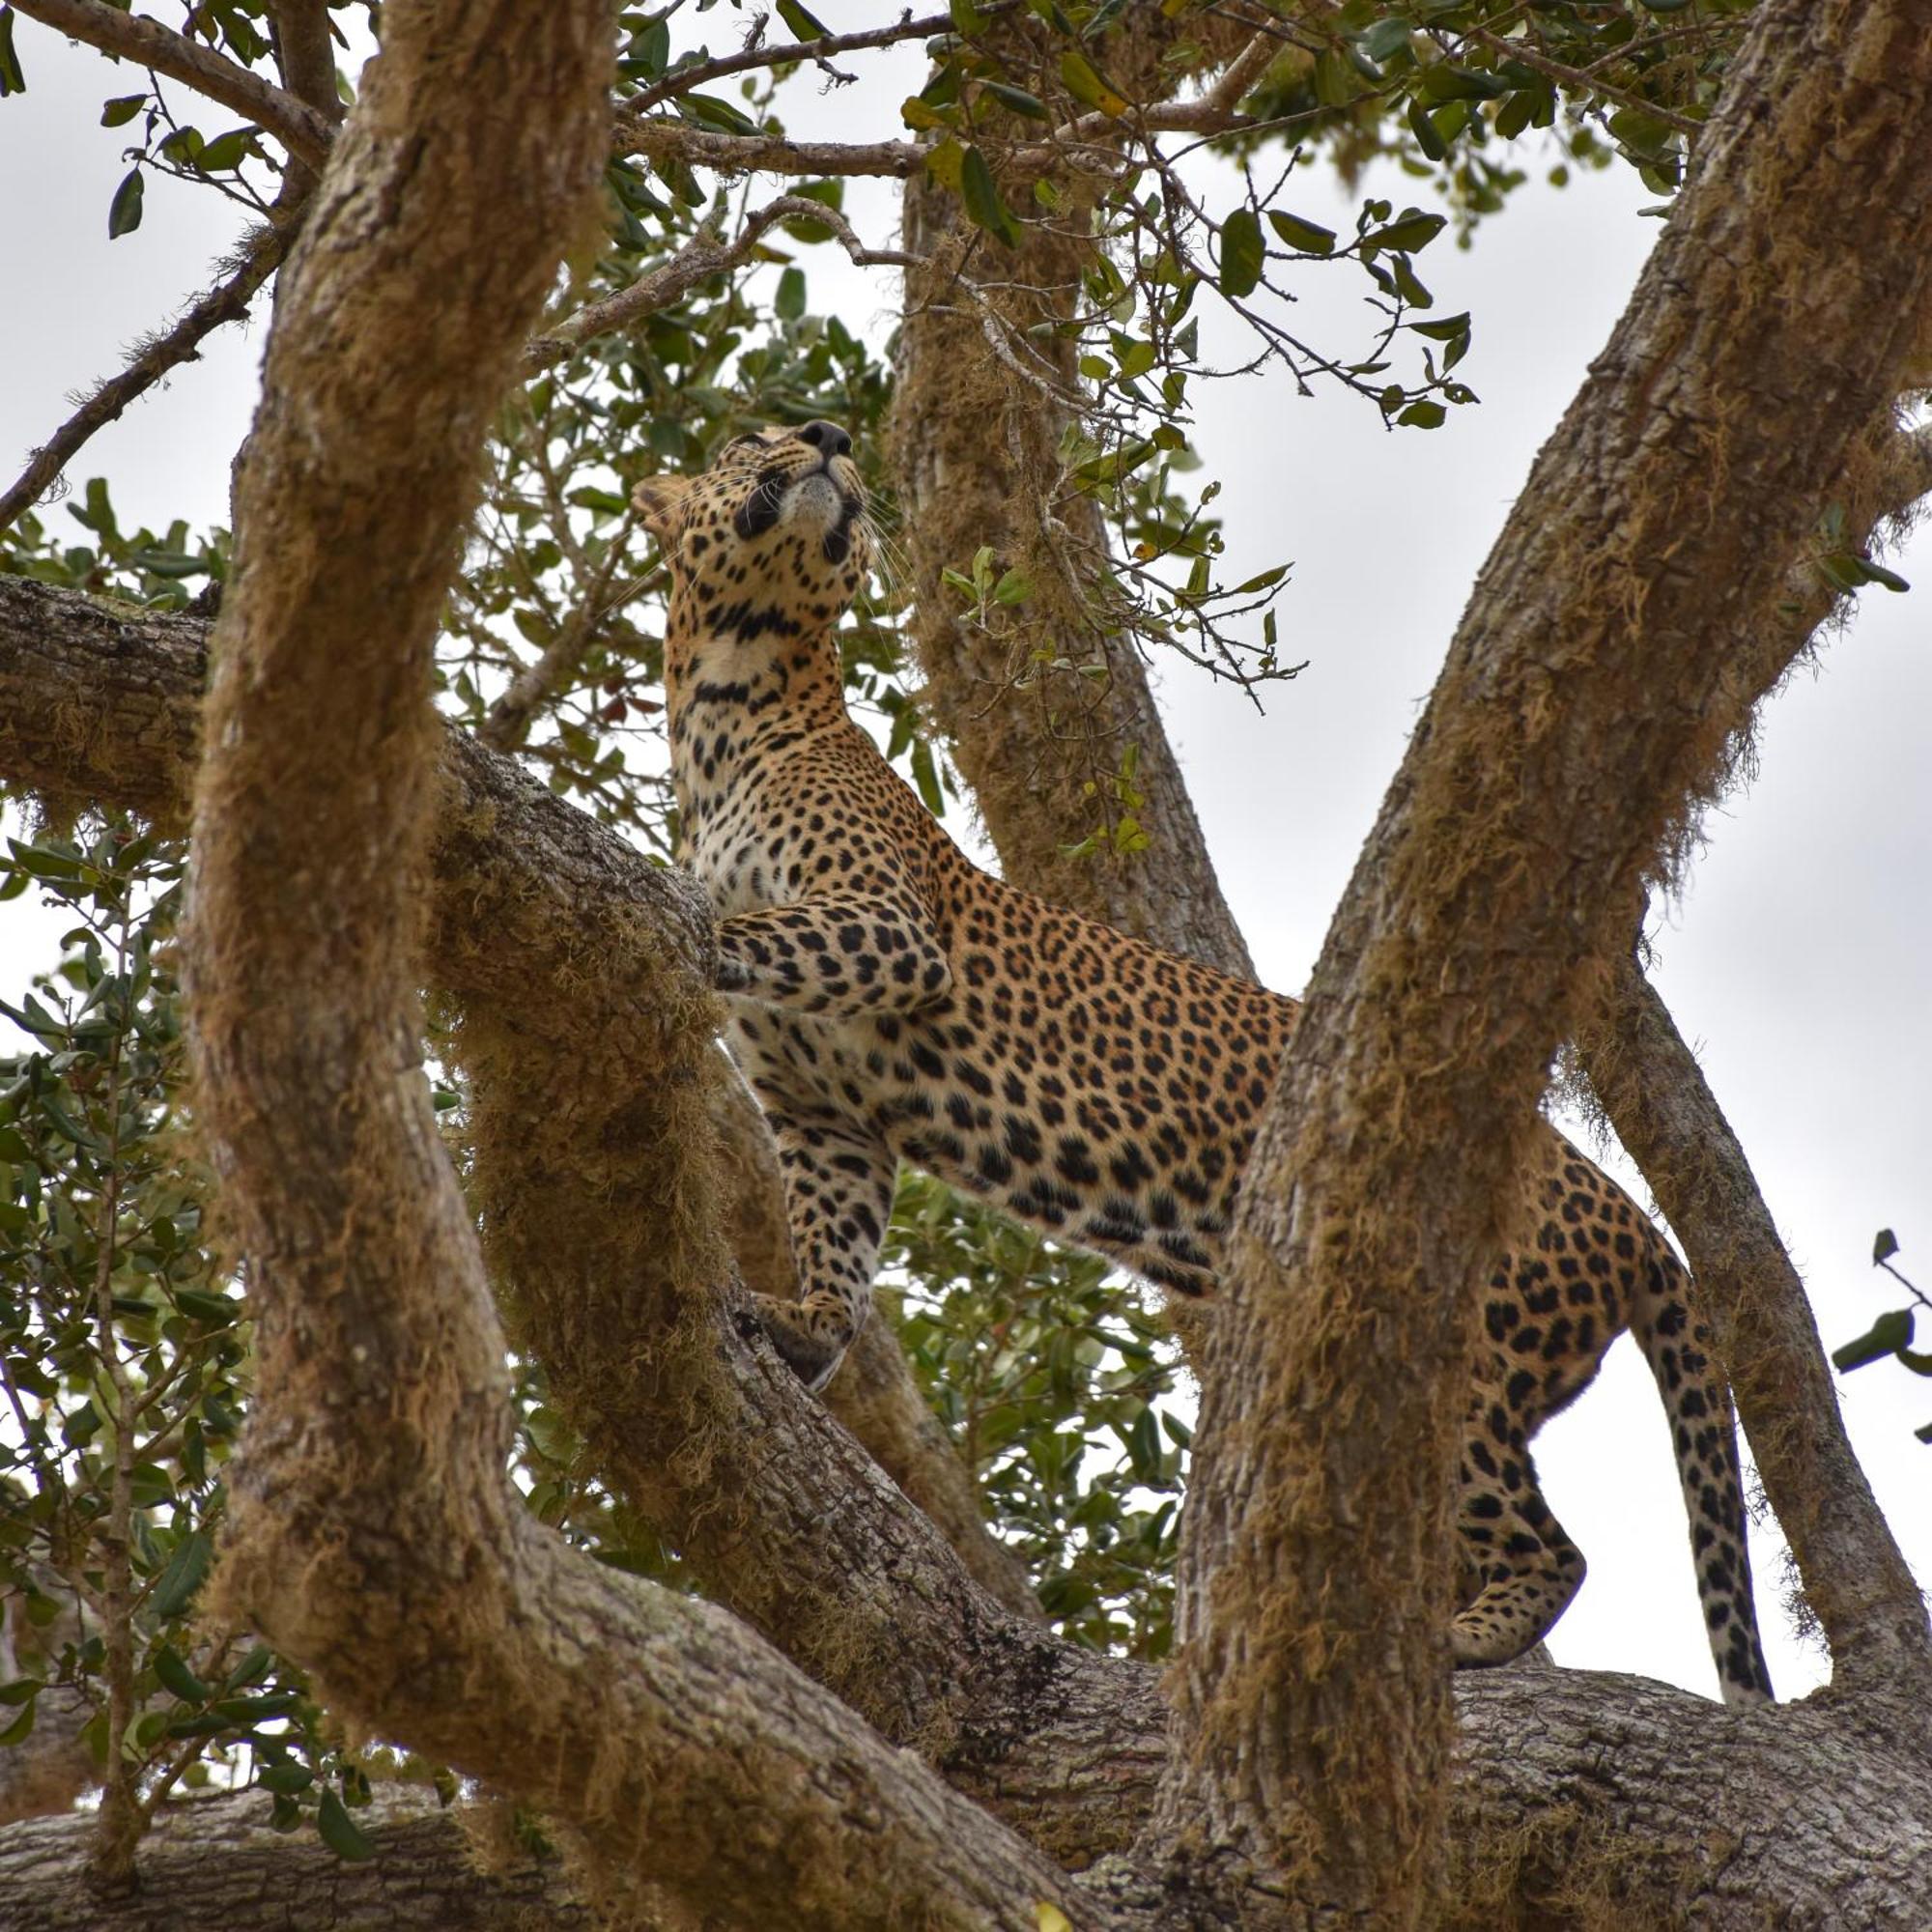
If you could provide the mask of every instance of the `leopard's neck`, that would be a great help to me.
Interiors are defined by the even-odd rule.
[[[777,609],[740,606],[698,611],[681,609],[674,599],[667,634],[665,675],[671,775],[688,838],[695,838],[723,797],[742,781],[747,769],[806,735],[850,730],[836,637],[828,630],[811,631]]]

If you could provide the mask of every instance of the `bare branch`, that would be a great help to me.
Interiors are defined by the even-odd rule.
[[[333,130],[328,118],[308,103],[192,40],[146,16],[125,13],[101,0],[18,0],[15,11],[111,55],[126,58],[174,79],[246,117],[312,168],[320,169],[329,150]]]
[[[697,86],[749,70],[791,64],[819,63],[838,53],[895,44],[906,40],[954,32],[954,23],[950,13],[915,19],[908,8],[894,26],[855,33],[826,36],[810,41],[747,48],[738,53],[680,68],[623,103],[625,111],[637,116]],[[1004,12],[1007,0],[987,12]]]
[[[927,150],[914,143],[891,141],[869,144],[800,143],[776,135],[735,135],[694,128],[680,121],[659,118],[620,118],[611,150],[618,155],[637,154],[653,160],[676,160],[727,175],[762,172],[800,176],[869,176],[904,178],[923,166]]]
[[[582,342],[626,327],[673,303],[706,280],[741,265],[769,227],[786,219],[807,219],[831,229],[857,266],[906,266],[918,259],[896,250],[874,250],[866,246],[840,213],[804,195],[783,195],[749,215],[735,240],[724,244],[712,228],[703,229],[674,256],[657,266],[627,288],[582,308],[531,341],[525,350],[526,366],[531,370],[550,366]]]
[[[149,340],[121,372],[101,383],[74,413],[31,457],[23,472],[0,498],[0,529],[4,529],[52,487],[69,462],[97,434],[172,370],[196,357],[201,343],[218,327],[245,317],[250,302],[283,259],[293,239],[294,223],[260,228],[247,242],[228,276],[189,305],[169,330]]]

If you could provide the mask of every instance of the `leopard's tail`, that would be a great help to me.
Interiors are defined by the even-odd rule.
[[[1695,1313],[1693,1283],[1683,1265],[1659,1236],[1651,1244],[1652,1252],[1630,1315],[1630,1327],[1647,1357],[1670,1423],[1676,1463],[1688,1516],[1700,1602],[1725,1704],[1736,1707],[1769,1702],[1775,1696],[1760,1643],[1747,1540],[1747,1520],[1735,1418],[1729,1389],[1712,1350],[1709,1330]]]

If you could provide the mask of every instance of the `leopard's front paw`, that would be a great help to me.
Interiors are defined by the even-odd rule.
[[[764,1331],[782,1359],[815,1394],[824,1388],[837,1371],[851,1339],[845,1323],[839,1315],[755,1293],[751,1298]]]

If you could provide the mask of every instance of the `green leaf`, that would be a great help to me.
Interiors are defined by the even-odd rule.
[[[248,155],[256,130],[250,126],[228,131],[207,144],[197,157],[197,165],[205,172],[217,172],[235,168]]]
[[[210,1691],[183,1658],[171,1647],[164,1645],[153,1652],[151,1660],[159,1682],[172,1695],[185,1702],[201,1705],[209,1700]]]
[[[15,1746],[25,1741],[35,1726],[36,1705],[31,1699],[23,1705],[17,1718],[0,1731],[0,1747]]]
[[[260,1773],[256,1781],[273,1794],[293,1796],[306,1790],[313,1782],[313,1774],[306,1766],[297,1763],[286,1763],[265,1767]]]
[[[1371,231],[1362,238],[1363,248],[1392,252],[1412,252],[1423,248],[1438,235],[1447,224],[1447,217],[1437,213],[1428,213],[1411,209],[1384,227]]]
[[[1864,571],[1868,580],[1895,593],[1904,593],[1911,589],[1909,582],[1889,569],[1868,559],[1862,559]]]
[[[1833,1364],[1841,1372],[1848,1372],[1883,1358],[1910,1346],[1914,1333],[1914,1317],[1912,1309],[1893,1310],[1882,1316],[1865,1334],[1833,1351]]]
[[[22,93],[27,89],[13,41],[13,8],[0,6],[0,99]]]
[[[1070,49],[1062,56],[1060,70],[1063,81],[1075,99],[1112,118],[1119,118],[1128,111],[1129,101],[1114,89],[1079,52]]]
[[[811,41],[831,37],[831,31],[796,0],[777,0],[777,11],[787,29],[800,41]]]
[[[674,103],[686,118],[731,134],[750,134],[756,131],[754,123],[733,105],[713,96],[692,93],[678,97]]]
[[[375,1856],[376,1846],[353,1821],[333,1786],[324,1789],[318,1812],[318,1828],[323,1840],[342,1859],[349,1861],[367,1861]]]
[[[944,798],[929,744],[923,738],[913,744],[910,762],[916,785],[929,811],[936,817],[944,816]]]
[[[1407,124],[1417,143],[1429,160],[1438,162],[1448,155],[1448,144],[1442,137],[1419,99],[1411,99],[1406,116]]]
[[[110,207],[108,226],[109,240],[116,239],[138,228],[142,215],[143,181],[141,170],[137,165],[125,177],[115,192]]]
[[[155,1589],[152,1605],[155,1614],[164,1618],[178,1615],[186,1608],[205,1580],[212,1564],[213,1547],[211,1534],[203,1528],[190,1532],[176,1548]]]
[[[1044,104],[1034,95],[1023,90],[1001,82],[989,80],[983,83],[985,92],[1012,112],[1034,120],[1046,121],[1050,116]]]
[[[234,1321],[242,1312],[241,1306],[229,1297],[215,1293],[184,1287],[174,1290],[174,1299],[183,1312],[197,1321],[213,1324],[225,1325]]]
[[[1399,424],[1429,429],[1439,427],[1446,418],[1446,411],[1440,404],[1425,398],[1415,401],[1398,414],[1396,420]]]
[[[137,114],[150,97],[144,92],[133,95],[112,99],[103,103],[99,125],[105,128],[124,125]]]
[[[1258,218],[1251,209],[1241,208],[1232,213],[1222,224],[1219,248],[1220,264],[1219,286],[1224,296],[1237,299],[1251,293],[1259,282],[1264,258],[1264,251]]]
[[[1022,238],[1017,219],[1000,197],[989,167],[980,149],[976,146],[965,149],[961,164],[960,191],[966,212],[974,222],[1009,248],[1018,246]]]
[[[983,32],[985,21],[973,0],[950,0],[950,10],[954,28],[962,38],[971,39]]]
[[[1288,246],[1305,253],[1325,256],[1332,252],[1337,239],[1335,231],[1298,216],[1278,211],[1269,211],[1268,219],[1278,238]]]
[[[781,272],[775,300],[776,313],[783,320],[794,322],[802,317],[806,308],[807,287],[805,273],[796,267],[788,267]]]
[[[1887,1228],[1879,1231],[1874,1240],[1872,1255],[1873,1265],[1881,1265],[1899,1251],[1899,1244],[1892,1229]]]
[[[0,1707],[17,1707],[29,1703],[44,1686],[43,1680],[33,1678],[20,1678],[0,1686]]]
[[[1031,581],[1025,572],[1015,567],[1005,571],[994,587],[992,595],[995,602],[1005,606],[1016,606],[1025,602],[1032,593]]]

